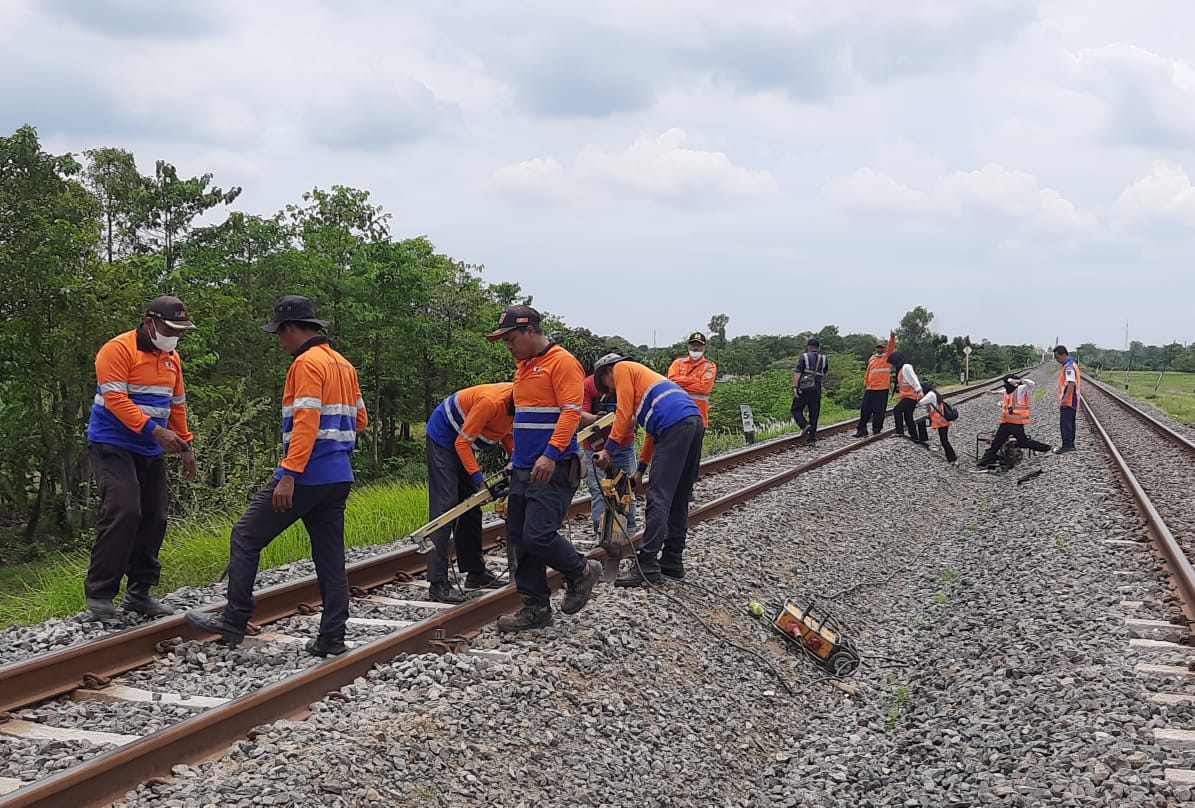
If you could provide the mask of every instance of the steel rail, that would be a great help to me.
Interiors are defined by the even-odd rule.
[[[1080,402],[1085,415],[1094,427],[1108,451],[1114,466],[1145,522],[1147,532],[1154,547],[1165,563],[1182,612],[1188,623],[1188,637],[1195,633],[1195,570],[1183,550],[1114,443],[1111,437],[1094,413],[1085,399],[1081,397]]]
[[[69,693],[81,686],[85,674],[109,678],[150,663],[175,642],[194,640],[203,635],[179,614],[69,647],[48,652],[0,667],[0,712],[5,712]],[[350,588],[369,590],[424,572],[427,560],[411,546],[350,564],[346,568]],[[255,623],[270,623],[295,614],[302,604],[315,605],[321,602],[316,578],[312,576],[256,591]],[[701,472],[713,473],[802,445],[803,435],[797,434],[753,445],[702,461]],[[504,522],[496,522],[483,527],[483,550],[498,547],[505,534]],[[858,417],[820,427],[819,434],[828,435],[845,431],[858,424]],[[968,400],[997,378],[943,394]],[[572,518],[589,512],[589,497],[574,498],[567,515]],[[204,611],[218,611],[226,604],[223,600],[203,606]]]
[[[1154,417],[1129,399],[1120,394],[1104,382],[1094,379],[1083,379],[1084,383],[1090,383],[1093,387],[1113,400],[1123,408],[1128,410],[1145,422],[1152,428],[1171,441],[1183,447],[1195,455],[1195,443],[1169,426]]]
[[[522,600],[512,584],[494,591],[319,664],[292,677],[199,714],[1,797],[0,808],[54,808],[63,805],[85,808],[110,804],[144,781],[169,775],[172,767],[184,761],[196,761],[219,753],[254,727],[305,713],[311,703],[367,674],[375,665],[390,662],[397,654],[444,650],[443,639],[464,637],[501,615],[514,611]],[[696,522],[724,515],[758,494],[891,435],[893,428],[844,446],[697,507],[689,515]],[[561,584],[561,575],[551,572],[548,585],[555,591]],[[598,548],[587,557],[601,560],[606,553]],[[981,389],[958,400],[968,400],[986,392]]]

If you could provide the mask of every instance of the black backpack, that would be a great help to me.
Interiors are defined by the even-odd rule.
[[[804,393],[813,390],[817,387],[818,377],[824,375],[826,361],[825,357],[819,354],[806,353],[801,356],[805,359],[806,369],[801,372],[797,384],[797,389],[799,393]],[[812,355],[818,357],[814,367],[810,369],[808,357]]]
[[[940,412],[944,419],[950,422],[957,420],[959,414],[957,408],[948,401],[942,399],[940,401],[941,407]]]

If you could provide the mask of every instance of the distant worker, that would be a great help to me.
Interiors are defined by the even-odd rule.
[[[689,335],[686,355],[676,358],[669,367],[667,378],[683,389],[695,402],[702,418],[703,425],[708,429],[710,395],[715,383],[717,374],[717,365],[705,355],[707,343],[705,335],[701,332],[696,331]]]
[[[902,436],[906,435],[915,442],[921,442],[916,428],[914,416],[917,402],[921,397],[921,383],[912,364],[908,362],[902,351],[896,351],[891,354],[889,361],[896,374],[896,383],[899,399],[894,408],[894,424],[897,435]]]
[[[1003,386],[1000,424],[987,449],[976,465],[984,468],[993,467],[997,462],[997,455],[1010,436],[1015,438],[1018,447],[1046,453],[1051,450],[1050,446],[1028,437],[1024,429],[1030,422],[1031,389],[1037,384],[1031,379],[1017,377],[1009,373],[1003,379]]]
[[[425,447],[428,478],[429,519],[435,519],[485,487],[485,480],[473,448],[502,446],[513,455],[513,426],[514,420],[513,383],[505,382],[472,386],[451,394],[436,407],[427,423]],[[454,543],[459,571],[466,574],[465,589],[495,588],[506,583],[487,569],[482,552],[482,512],[479,506],[459,516],[453,523],[438,530],[430,536],[433,546],[427,557],[429,600],[447,603],[462,603],[467,596],[449,584],[449,556]]]
[[[1060,410],[1060,421],[1061,445],[1055,449],[1055,453],[1075,451],[1075,422],[1081,394],[1081,375],[1077,361],[1070,357],[1066,346],[1058,345],[1053,352],[1055,360],[1063,366],[1060,372],[1058,383],[1058,395]]]
[[[868,359],[864,380],[864,391],[860,414],[860,418],[855,437],[866,437],[869,420],[874,434],[879,434],[882,430],[886,412],[892,369],[889,359],[895,349],[896,341],[895,333],[891,331],[887,345],[881,341],[876,342],[874,355]]]
[[[807,340],[804,353],[798,358],[793,379],[791,414],[794,421],[807,437],[807,444],[816,444],[816,434],[821,405],[824,381],[828,370],[828,359],[820,353],[820,342],[818,338],[812,337]]]
[[[165,452],[180,454],[184,481],[196,478],[196,467],[187,420],[182,364],[175,350],[180,334],[196,328],[181,300],[167,295],[152,300],[140,325],[109,340],[100,349],[95,360],[97,388],[87,429],[88,451],[100,498],[96,535],[84,584],[86,606],[98,620],[116,617],[113,601],[125,577],[128,585],[122,608],[151,618],[175,613],[149,593],[160,580],[161,567],[158,557],[166,532],[168,495]]]
[[[616,392],[617,399],[616,417],[610,436],[593,461],[600,468],[607,468],[616,450],[633,444],[636,422],[645,429],[646,434],[634,479],[637,487],[642,484],[643,474],[649,468],[644,535],[638,552],[628,572],[614,581],[616,586],[627,587],[660,582],[662,574],[677,579],[684,578],[683,554],[687,541],[689,499],[700,461],[704,428],[697,406],[677,385],[644,365],[618,354],[606,354],[595,363],[594,377],[599,390]]]
[[[302,520],[308,532],[322,605],[318,636],[307,641],[304,649],[313,656],[340,655],[347,650],[344,640],[349,610],[349,594],[345,563],[344,522],[346,502],[355,479],[350,460],[359,433],[367,424],[367,414],[355,367],[331,346],[329,338],[320,332],[330,323],[315,317],[313,301],[300,295],[287,295],[276,301],[271,322],[260,328],[277,335],[280,346],[294,357],[286,376],[282,402],[283,457],[271,480],[258,493],[232,529],[226,606],[220,614],[203,611],[187,611],[186,620],[200,629],[221,636],[223,642],[237,646],[244,638],[255,607],[254,588],[262,550],[296,521]]]
[[[489,341],[503,340],[516,361],[513,396],[515,406],[513,468],[506,518],[507,537],[515,553],[515,583],[525,605],[517,614],[499,616],[496,627],[503,631],[522,631],[550,625],[553,621],[546,570],[549,566],[563,574],[568,590],[559,607],[564,614],[574,614],[585,606],[603,570],[600,561],[585,559],[559,531],[580,481],[581,465],[576,436],[584,395],[584,372],[577,358],[542,334],[540,313],[531,307],[515,304],[504,309],[497,328],[486,336]]]
[[[918,420],[917,425],[919,442],[928,446],[928,436],[927,427],[936,430],[947,462],[951,465],[957,466],[957,455],[948,439],[949,428],[951,423],[946,417],[941,396],[932,382],[924,381],[921,384],[923,395],[919,403],[925,410],[925,416]]]
[[[603,473],[593,464],[593,457],[606,441],[611,429],[606,427],[597,437],[586,440],[583,449],[587,462],[586,485],[590,495],[592,523],[596,534],[600,533],[602,517],[607,506],[599,484]],[[616,394],[599,392],[592,374],[584,379],[584,400],[581,427],[588,426],[600,417],[616,410]],[[634,441],[616,450],[611,456],[612,466],[623,470],[627,475],[634,475],[637,469]],[[632,501],[627,516],[626,530],[628,535],[633,535],[637,530],[637,505]]]

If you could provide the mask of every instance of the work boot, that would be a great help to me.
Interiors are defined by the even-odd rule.
[[[615,586],[622,587],[635,587],[645,585],[649,583],[653,584],[660,583],[662,579],[661,567],[655,553],[648,553],[641,551],[635,555],[635,561],[624,575],[615,580]]]
[[[525,599],[523,608],[513,615],[503,615],[498,617],[496,623],[497,627],[500,631],[513,632],[528,630],[549,626],[553,623],[553,618],[550,604],[541,606],[533,603]]]
[[[432,582],[429,588],[428,599],[431,601],[450,604],[456,604],[463,603],[467,599],[465,595],[454,588],[448,582],[439,581]]]
[[[87,608],[95,619],[101,620],[114,619],[117,615],[116,610],[111,599],[105,598],[91,598],[89,597],[85,599]]]
[[[859,438],[863,438],[867,437],[867,433],[866,429],[859,429],[854,433],[854,437]]]
[[[185,618],[189,624],[206,632],[220,636],[220,642],[231,647],[236,647],[242,642],[247,633],[245,625],[235,625],[227,622],[222,614],[191,610],[185,613]]]
[[[659,561],[659,567],[662,575],[676,580],[684,580],[685,573],[682,556],[678,553],[670,553],[666,551],[661,554]]]
[[[465,585],[466,589],[495,589],[503,587],[508,583],[506,579],[500,577],[487,570],[480,572],[471,572],[467,574]]]
[[[150,594],[150,585],[145,583],[128,583],[126,595],[122,603],[122,610],[131,611],[151,618],[176,614],[174,610],[157,599]]]
[[[343,634],[337,635],[328,635],[320,634],[315,638],[309,640],[305,645],[305,650],[311,655],[320,657],[335,656],[345,653],[348,649],[344,642]]]
[[[603,568],[601,562],[596,560],[587,560],[583,569],[576,577],[568,581],[568,591],[562,599],[560,607],[561,612],[567,614],[574,614],[580,611],[591,597],[592,591],[596,583],[601,577]]]

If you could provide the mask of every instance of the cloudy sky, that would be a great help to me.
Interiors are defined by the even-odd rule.
[[[721,311],[730,317],[728,333],[792,333],[832,323],[847,331],[885,332],[916,304],[935,313],[934,330],[1010,343],[1123,345],[1125,331],[1147,343],[1195,341],[1195,15],[1191,2],[1084,0],[930,0],[809,2],[474,0],[443,2],[4,0],[0,4],[0,130],[35,124],[48,151],[63,152],[108,145],[132,149],[144,171],[166,158],[188,174],[213,172],[216,184],[244,186],[237,207],[268,216],[315,185],[364,187],[392,214],[395,236],[427,234],[446,254],[484,266],[488,281],[518,281],[540,306],[576,325],[646,343],[671,344]]]

